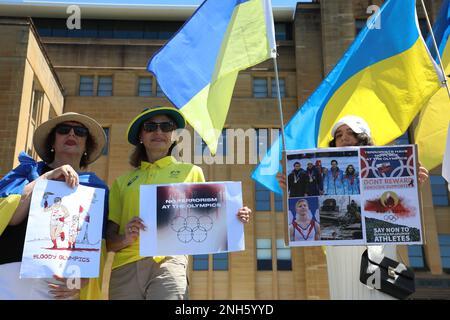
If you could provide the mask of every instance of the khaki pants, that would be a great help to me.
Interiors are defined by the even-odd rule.
[[[122,266],[113,270],[111,274],[109,297],[112,300],[184,300],[188,298],[187,265],[187,256],[172,256],[166,257],[162,262],[157,263],[150,257]]]

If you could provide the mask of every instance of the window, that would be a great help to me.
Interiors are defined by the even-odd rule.
[[[273,135],[270,129],[256,128],[256,149],[251,150],[251,152],[255,152],[258,156],[258,162],[262,161],[267,152],[270,147],[269,139],[268,135]],[[255,186],[256,202],[256,211],[270,211],[270,191],[262,185],[258,184]],[[274,199],[275,211],[279,212],[283,212],[284,201],[282,195],[274,193]],[[271,129],[274,130],[279,130],[277,129]]]
[[[257,128],[256,130],[255,128],[256,134],[256,150],[249,150],[252,152],[256,152],[256,153],[258,157],[258,162],[262,161],[270,148],[269,139],[268,137],[270,130],[261,128]]]
[[[286,24],[282,23],[275,23],[275,36],[276,40],[286,40]]]
[[[271,247],[272,249],[271,239],[256,239],[257,259],[257,270],[260,271],[268,271],[272,270],[272,252]]]
[[[267,79],[265,78],[254,78],[253,81],[253,96],[256,98],[264,98],[268,97]]]
[[[429,32],[426,19],[420,18],[419,21],[419,25],[422,35],[426,40],[427,37]],[[356,31],[356,36],[361,32],[363,28],[365,28],[367,23],[367,19],[359,19],[355,21]]]
[[[432,192],[433,204],[436,206],[449,206],[448,190],[446,181],[445,180],[442,176],[434,175],[430,175],[430,180]]]
[[[200,255],[193,255],[193,270],[197,271],[201,271],[208,270],[208,256],[207,254],[204,254]]]
[[[150,77],[139,77],[138,90],[138,96],[152,96],[152,78]]]
[[[226,144],[226,129],[223,129],[218,141],[216,153],[216,156],[226,156],[227,152],[226,151],[227,149]],[[207,149],[206,154],[210,153],[208,147],[206,143],[202,138],[201,140],[201,148],[200,150],[199,146],[195,148],[195,152],[198,156],[202,154],[205,154],[205,149]]]
[[[228,270],[228,253],[216,253],[218,254],[213,254],[213,270],[218,271],[224,271]]]
[[[94,94],[94,77],[92,76],[80,76],[80,80],[79,93],[80,96],[93,96]]]
[[[98,84],[97,95],[100,96],[112,96],[112,77],[110,76],[100,76],[98,79]]]
[[[275,36],[276,40],[291,40],[293,39],[292,28],[292,23],[281,22],[277,22],[276,24],[275,22]],[[302,1],[298,1],[296,2],[300,2]]]
[[[271,92],[272,98],[278,98],[277,93],[276,80],[277,79],[273,78],[271,80],[272,85]],[[284,98],[286,96],[285,91],[285,80],[280,78],[279,81],[280,90],[280,94],[281,98]]]
[[[28,154],[34,158],[36,158],[37,154],[33,146],[33,135],[37,127],[41,124],[42,112],[44,100],[44,92],[39,90],[41,87],[38,82],[33,82],[33,88],[30,107],[30,111],[29,112],[31,116],[28,123],[26,142],[25,149]]]
[[[67,29],[64,35],[60,35],[63,36],[69,37],[86,38],[93,38],[97,37],[98,29],[97,31],[98,27],[97,24],[91,20],[84,19],[81,23],[81,28],[79,29]]]
[[[160,87],[158,83],[157,85],[156,92],[156,96],[159,97],[165,97],[165,95],[161,88]]]
[[[283,212],[283,205],[284,201],[283,200],[283,196],[282,194],[274,193],[275,211],[279,212]]]
[[[440,250],[442,266],[445,272],[450,273],[450,234],[440,234],[438,235]]]
[[[292,270],[291,252],[291,248],[286,246],[285,247],[284,240],[282,239],[277,239],[277,269],[281,271],[287,271]]]
[[[408,253],[410,265],[413,269],[421,270],[425,270],[426,269],[424,256],[423,247],[424,246],[418,245],[412,245],[408,246]]]
[[[115,24],[114,27],[113,37],[115,38],[128,39],[142,39],[144,31],[142,27],[140,27],[136,28],[136,25],[134,21],[121,21],[121,23],[119,24]]]
[[[81,25],[81,29],[68,30],[65,19],[39,18],[32,18],[40,36],[45,37],[61,37],[94,38],[139,39],[169,39],[182,25],[183,21],[168,21],[164,22],[158,21],[131,21],[109,20],[83,19]]]
[[[255,211],[271,211],[271,204],[270,197],[271,191],[263,185],[255,181]],[[283,196],[280,194],[274,193],[274,201],[275,211],[279,212],[283,212],[283,208],[284,204]]]
[[[113,26],[109,24],[99,24],[98,27],[98,31],[97,38],[113,38],[114,33]]]
[[[109,129],[108,127],[104,127],[103,129],[105,133],[106,137],[106,142],[104,147],[102,151],[102,155],[108,155],[109,149]]]
[[[270,190],[261,184],[257,182],[255,182],[255,203],[256,201],[255,210],[258,211],[269,211],[271,210],[270,199]]]

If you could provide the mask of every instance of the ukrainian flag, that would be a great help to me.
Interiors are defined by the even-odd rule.
[[[450,99],[447,90],[443,87],[434,95],[422,110],[420,115],[419,122],[415,131],[415,141],[418,145],[419,160],[429,171],[442,163],[446,144],[447,135],[447,131],[450,121]],[[433,28],[433,32],[438,46],[447,80],[450,74],[450,45],[448,41],[450,33],[450,0],[444,0],[438,17]],[[438,62],[436,51],[430,34],[427,40],[427,44],[435,59]]]
[[[270,0],[206,0],[177,33],[164,47],[151,58],[148,65],[148,70],[154,74],[162,90],[175,107],[179,109],[186,119],[208,145],[213,155],[216,151],[218,141],[225,122],[238,72],[275,56],[275,44],[273,18]]]
[[[337,120],[346,115],[355,115],[364,118],[369,124],[375,144],[384,145],[402,134],[408,127],[424,103],[439,89],[440,83],[436,67],[421,35],[416,14],[416,0],[387,0],[356,38],[348,50],[334,68],[286,126],[286,148],[290,150],[323,147],[327,147],[331,138],[331,128]],[[279,161],[281,157],[281,147],[278,139],[252,174],[252,178],[277,193],[282,193],[274,176],[279,169]]]

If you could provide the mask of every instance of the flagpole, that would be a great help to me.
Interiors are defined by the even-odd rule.
[[[273,58],[275,74],[277,93],[278,106],[279,110],[281,126],[282,146],[282,160],[284,161],[286,154],[285,132],[284,129],[284,120],[282,108],[281,95],[279,83],[279,77],[277,63],[277,57],[276,59],[277,54],[274,48],[275,54]],[[287,216],[287,208],[283,217],[283,221],[284,229],[283,227],[284,235],[284,242],[287,247],[289,243],[289,236]],[[283,188],[283,192],[286,200],[285,205],[287,204],[287,192],[286,188]],[[286,177],[286,172],[287,168],[283,165],[283,173]]]
[[[281,96],[279,82],[279,78],[276,54],[274,58],[273,57],[274,65],[275,75],[277,91],[278,106],[279,110],[281,125],[282,145],[282,152],[286,151],[285,137],[284,124],[284,120],[282,108]]]
[[[424,10],[426,18],[429,31],[431,35],[432,39],[437,55],[439,62],[440,67],[444,77],[444,79],[442,82],[445,86],[446,87],[449,98],[450,98],[450,89],[448,85],[447,76],[446,76],[442,61],[434,34],[432,28],[428,13],[423,0],[421,0],[422,6]]]

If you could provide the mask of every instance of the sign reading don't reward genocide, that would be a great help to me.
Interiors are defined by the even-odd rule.
[[[417,166],[415,158],[415,146],[372,147],[367,147],[360,150],[363,205],[366,236],[367,244],[376,244],[381,243],[418,244],[422,243],[421,220],[417,175]]]

